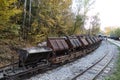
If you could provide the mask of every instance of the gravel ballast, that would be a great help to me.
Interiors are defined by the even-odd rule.
[[[46,73],[35,75],[37,76],[32,77],[29,79],[26,80],[70,80],[74,77],[81,71],[88,67],[97,61],[101,58],[106,54],[108,53],[113,49],[117,50],[117,47],[116,46],[109,43],[105,41],[103,41],[98,49],[97,49],[93,52],[84,57],[81,58],[76,60],[76,61],[66,64],[55,69],[50,71],[44,72]]]

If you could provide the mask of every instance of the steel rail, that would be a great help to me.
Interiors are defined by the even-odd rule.
[[[92,68],[104,59],[109,53],[106,54],[100,59],[92,65],[77,75],[73,78],[70,80],[75,80],[86,72]]]

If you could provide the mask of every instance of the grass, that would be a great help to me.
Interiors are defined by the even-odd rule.
[[[106,78],[105,80],[120,80],[120,47],[118,47],[119,53],[118,54],[118,58],[116,63],[117,65],[116,64],[116,69],[113,73],[113,74]],[[112,44],[114,44],[113,42]],[[110,43],[111,43],[111,42],[110,41]]]

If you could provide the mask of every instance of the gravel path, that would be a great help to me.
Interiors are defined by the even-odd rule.
[[[115,40],[111,39],[108,39],[108,41],[109,41],[120,47],[120,41]]]
[[[113,50],[111,49],[117,50],[117,47],[116,46],[104,41],[103,41],[99,48],[93,52],[86,56],[75,61],[71,63],[69,63],[60,67],[59,67],[56,69],[49,71],[45,72],[47,73],[40,74],[30,78],[31,79],[26,79],[29,80],[70,80],[78,73],[82,70],[83,70],[91,65],[96,61],[103,57],[105,54],[109,53],[109,51]]]

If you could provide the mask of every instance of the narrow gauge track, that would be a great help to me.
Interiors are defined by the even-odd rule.
[[[112,60],[114,56],[113,54],[110,53],[112,52],[108,53],[102,57],[102,58],[97,61],[92,65],[78,74],[73,78],[70,80],[94,80],[101,74],[99,73],[103,73],[102,72],[109,64]]]
[[[56,68],[60,66],[61,65],[54,65],[50,67],[49,66],[45,66],[43,67],[39,66],[33,69],[33,68],[25,70],[24,72],[19,72],[13,75],[12,74],[8,76],[4,77],[4,79],[9,80],[18,80],[28,78],[35,75],[41,73],[45,73],[43,72],[48,71]],[[100,62],[106,57],[107,57],[109,53],[107,53],[97,61],[94,63],[93,64],[93,65],[88,68],[81,73],[74,77],[72,80],[76,80],[79,76],[83,74],[90,69]],[[74,61],[74,60],[73,59],[73,61]],[[32,72],[32,73],[31,74],[31,72]],[[80,80],[81,80],[81,79],[80,78]]]
[[[41,65],[34,68],[25,69],[24,71],[24,68],[18,69],[19,70],[15,69],[14,73],[11,73],[12,67],[11,65],[7,65],[7,66],[2,67],[0,73],[1,74],[4,76],[0,77],[0,80],[19,80],[27,78],[37,74],[46,72],[46,71],[54,69],[60,66],[61,65],[54,65],[50,66],[46,65]],[[18,63],[13,64],[16,65],[18,65]],[[3,75],[5,72],[6,75],[5,76]],[[16,68],[15,66],[14,68]],[[5,71],[4,72],[4,70],[5,70]]]
[[[6,70],[9,71],[7,70],[12,70],[13,69],[13,65],[16,66],[18,65],[18,61],[15,62],[10,64],[8,64],[4,66],[0,67],[0,80],[3,79],[4,75],[3,75]]]
[[[11,67],[9,66],[18,65],[18,61],[12,64],[8,64],[4,66],[0,67],[0,72],[4,72],[2,71],[5,70],[5,69]]]
[[[0,69],[0,80],[19,80],[28,78],[37,74],[43,73],[50,70],[56,69],[56,68],[61,66],[65,64],[67,64],[65,63],[60,64],[56,65],[58,64],[54,65],[56,64],[52,65],[48,65],[46,64],[40,65],[34,68],[24,69],[25,68],[17,69],[19,64],[18,63],[18,62],[13,63],[15,64],[10,64],[2,67]],[[73,59],[66,63],[68,63],[69,63],[74,61],[79,58],[75,58],[77,59]],[[14,70],[14,73],[10,71]],[[13,70],[13,65],[14,65],[14,69]],[[5,72],[5,76],[3,75]]]
[[[66,63],[61,63],[63,64],[49,66],[47,65],[40,65],[40,66],[33,68],[31,68],[24,70],[22,67],[20,71],[19,68],[17,71],[16,67],[18,66],[18,62],[16,62],[16,63],[8,65],[5,66],[0,68],[0,74],[3,74],[4,73],[4,69],[7,73],[5,73],[7,76],[0,77],[0,80],[17,80],[26,79],[37,74],[44,73],[47,71],[55,69],[58,67],[63,65],[66,64]],[[14,64],[14,66],[15,72],[11,74],[11,71]],[[72,59],[71,61],[67,62],[68,63],[75,61],[77,59]],[[104,56],[105,57],[107,54],[104,55]],[[103,60],[103,57],[102,58]]]
[[[37,67],[24,70],[25,69],[21,68],[22,69],[17,71],[17,68],[13,74],[8,74],[12,72],[8,72],[12,70],[11,69],[12,65],[17,66],[18,65],[17,61],[15,64],[13,64],[2,67],[2,69],[0,73],[4,73],[5,68],[8,73],[7,72],[7,76],[2,76],[4,77],[0,78],[0,80],[2,79],[3,80],[19,80],[28,78],[37,74],[43,73],[47,71],[55,69],[60,66],[65,64],[66,63],[59,65],[54,65],[50,66],[46,65],[47,66],[43,65]],[[107,56],[107,54],[105,54],[105,55],[98,60],[98,61],[93,64],[93,66],[97,63],[101,61],[103,58]],[[72,60],[67,63],[77,60],[75,59]],[[7,66],[7,70],[6,68]]]

